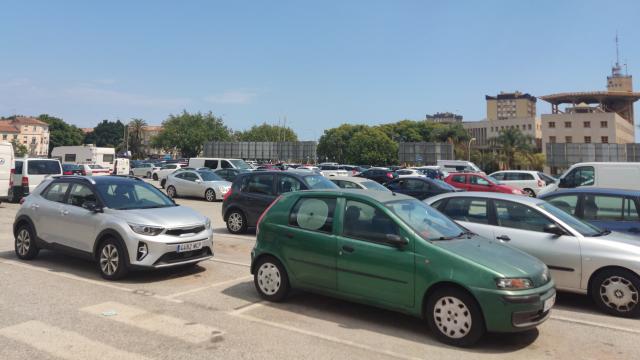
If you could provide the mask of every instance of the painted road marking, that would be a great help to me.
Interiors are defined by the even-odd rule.
[[[585,320],[577,319],[561,316],[551,315],[549,319],[560,321],[589,326],[607,329],[610,330],[619,331],[637,334],[640,334],[640,329],[635,329],[624,327],[618,326],[599,323]]]
[[[83,308],[82,307],[81,311],[100,316],[106,319],[119,322],[127,325],[139,328],[162,335],[175,338],[192,343],[201,343],[223,335],[223,332],[216,328],[197,323],[190,322],[177,318],[161,314],[151,313],[141,309],[115,302],[107,302]],[[111,314],[108,316],[103,316],[107,313]]]
[[[249,264],[238,262],[226,260],[224,260],[217,258],[212,258],[208,260],[210,261],[222,263],[229,264],[246,267],[250,267],[251,265]]]
[[[253,276],[246,276],[238,278],[229,280],[211,284],[211,285],[196,288],[187,290],[180,292],[168,295],[161,297],[168,299],[173,299],[182,296],[201,291],[209,289],[228,285],[248,280],[253,278]]]
[[[148,359],[141,355],[124,351],[85,337],[77,333],[58,328],[39,321],[33,320],[0,329],[0,335],[4,336],[10,339],[21,342],[48,354],[52,357],[73,360],[79,359],[86,360],[114,359],[123,360],[141,360]]]

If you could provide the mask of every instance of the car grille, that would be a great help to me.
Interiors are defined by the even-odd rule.
[[[196,259],[213,255],[212,254],[211,250],[208,246],[197,250],[179,253],[177,252],[173,252],[167,253],[160,257],[154,264],[154,266],[165,265]]]
[[[186,227],[182,228],[168,229],[165,233],[166,235],[175,236],[194,235],[199,233],[205,230],[205,226],[203,225],[198,225],[200,226]]]

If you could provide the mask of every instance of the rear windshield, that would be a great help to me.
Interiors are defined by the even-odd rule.
[[[306,177],[305,175],[304,180],[310,189],[335,189],[340,188],[329,180],[323,176],[319,175],[311,175]]]
[[[246,162],[242,160],[237,159],[235,160],[229,160],[234,166],[235,168],[240,169],[250,169],[250,167]]]
[[[40,175],[61,174],[61,167],[59,162],[54,160],[29,160],[28,163],[28,174],[33,175]],[[17,163],[16,166],[17,169]]]
[[[451,185],[441,180],[435,179],[430,180],[439,187],[443,189],[452,191],[456,191],[457,189]]]
[[[198,173],[204,181],[225,181],[221,177],[212,172],[213,171],[198,171]]]
[[[363,181],[361,184],[367,189],[371,190],[382,191],[388,191],[390,190],[386,188],[378,183],[374,181]]]

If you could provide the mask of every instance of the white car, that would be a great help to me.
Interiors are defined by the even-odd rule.
[[[130,172],[130,176],[131,175],[139,177],[144,177],[151,178],[153,171],[161,168],[158,166],[153,165],[155,164],[149,163],[142,163],[135,167],[131,168]]]
[[[112,171],[110,169],[98,164],[79,164],[80,167],[83,172],[87,176],[97,176],[110,175]]]
[[[489,175],[500,182],[502,184],[511,186],[520,189],[527,195],[531,197],[536,197],[544,187],[555,182],[554,179],[549,176],[537,171],[513,170],[507,170],[495,172]]]
[[[158,181],[164,179],[170,174],[174,172],[174,171],[183,167],[181,164],[177,163],[173,163],[171,164],[166,164],[159,168],[152,171],[152,176],[151,176],[153,180]]]
[[[349,176],[350,174],[351,173],[346,170],[342,169],[340,169],[338,165],[322,165],[322,163],[319,167],[320,171],[320,174],[326,177],[341,176]]]
[[[396,173],[400,178],[407,177],[427,177],[423,173],[418,170],[414,169],[400,169],[396,171]]]
[[[196,197],[203,198],[210,202],[223,199],[231,187],[232,183],[224,180],[210,170],[192,170],[178,171],[169,175],[166,181],[166,192],[169,197],[176,198],[180,196],[189,197]]]

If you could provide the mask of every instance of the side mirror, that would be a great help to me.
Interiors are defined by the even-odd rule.
[[[81,206],[84,208],[89,211],[96,213],[99,213],[103,212],[103,211],[102,207],[98,206],[98,205],[96,202],[92,201],[87,201]]]
[[[197,183],[201,183],[202,181],[199,179],[195,179],[196,184]]]
[[[543,229],[544,232],[547,233],[553,234],[557,236],[561,236],[565,234],[565,231],[559,227],[555,224],[547,224]]]
[[[407,245],[408,241],[404,238],[396,234],[386,234],[386,243],[393,246],[397,247],[401,247]]]

